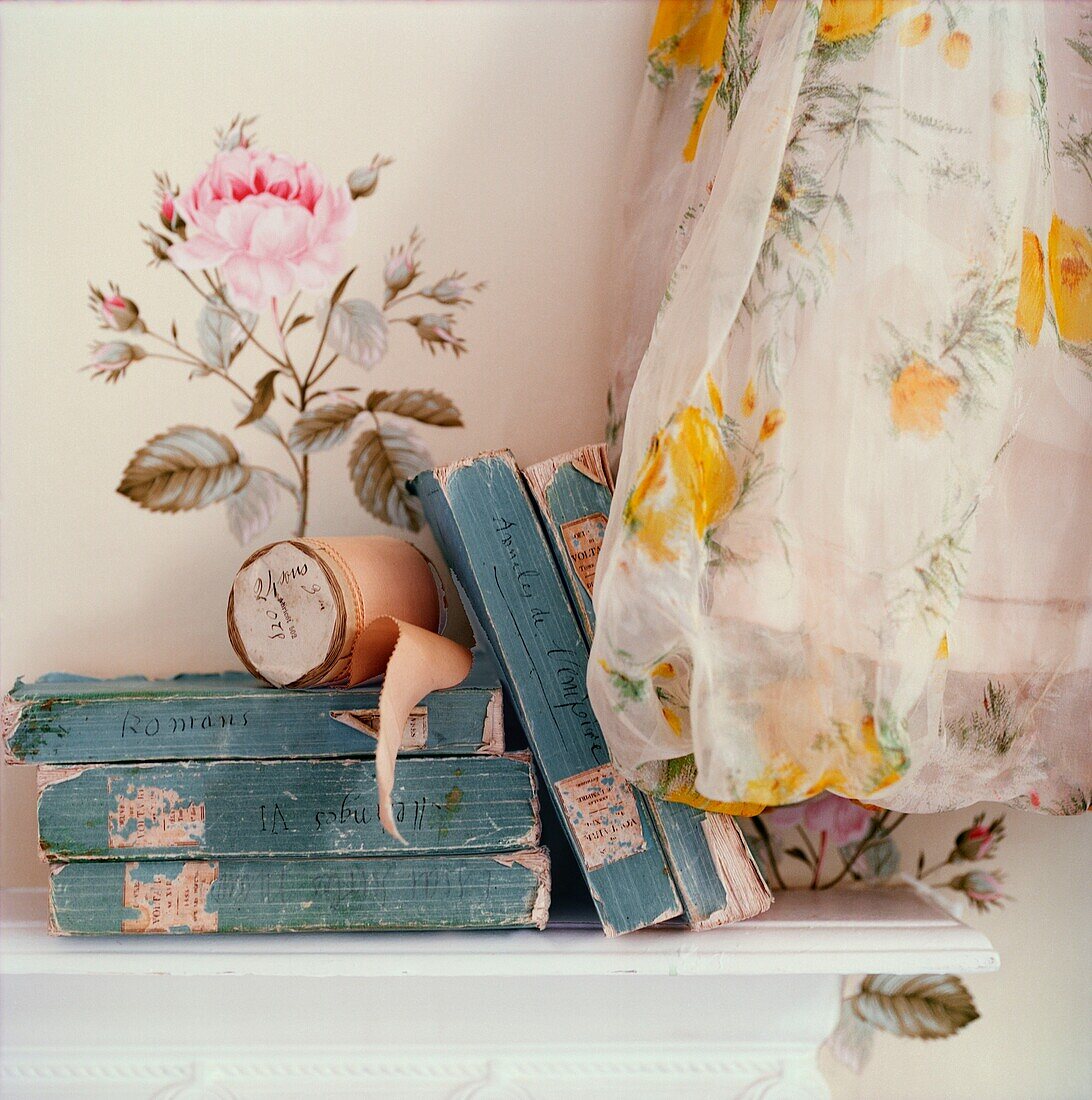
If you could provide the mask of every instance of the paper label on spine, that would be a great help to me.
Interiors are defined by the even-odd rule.
[[[218,863],[193,861],[181,864],[178,874],[172,877],[145,864],[126,863],[123,890],[123,907],[138,911],[138,917],[122,920],[122,931],[126,933],[163,933],[178,929],[194,932],[215,932],[218,928],[218,911],[208,909],[209,893],[218,876]]]
[[[561,524],[560,528],[564,544],[577,575],[589,598],[593,593],[596,565],[608,522],[607,516],[601,513],[595,513]]]
[[[633,789],[610,763],[560,781],[555,784],[564,812],[571,826],[587,869],[591,870],[645,851],[647,847]]]
[[[281,686],[294,682],[327,660],[339,618],[338,604],[331,590],[327,575],[315,557],[287,541],[274,545],[237,575],[233,588],[234,617],[237,630],[251,662],[269,682]]]
[[[422,750],[427,747],[428,735],[428,709],[419,705],[411,710],[404,728],[399,746],[400,750],[413,749]],[[372,737],[378,737],[379,730],[380,712],[378,708],[347,711],[332,711],[330,716],[335,720]]]
[[[114,776],[108,780],[108,799],[114,803],[107,816],[108,847],[112,849],[123,848],[131,849],[196,846],[202,842],[205,830],[206,808],[204,800],[182,796],[175,790],[137,784],[123,779],[124,789],[114,791]]]

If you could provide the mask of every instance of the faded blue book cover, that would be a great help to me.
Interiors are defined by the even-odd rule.
[[[405,757],[399,764],[392,799],[395,818],[407,844],[404,848],[380,824],[374,760],[351,760],[178,762],[137,765],[45,766],[38,768],[38,821],[41,852],[49,859],[114,859],[195,858],[202,856],[346,856],[423,853],[512,851],[536,846],[541,838],[536,781],[528,754],[492,757]]]
[[[17,682],[2,703],[3,741],[9,763],[83,764],[132,761],[346,757],[374,757],[380,684],[354,688],[278,689],[262,684],[244,672],[184,676],[160,680],[137,678],[99,680],[53,674],[33,683]],[[476,649],[471,673],[459,686],[427,695],[410,715],[400,752],[429,754],[498,754],[504,752],[503,715],[498,672],[491,656]]]
[[[50,931],[59,935],[241,933],[545,928],[550,902],[550,868],[548,852],[539,849],[495,855],[387,856],[365,859],[280,859],[70,863],[53,865],[50,881]]]
[[[496,452],[417,475],[412,484],[481,636],[498,657],[509,698],[520,719],[583,872],[605,932],[617,935],[679,915],[681,907],[651,815],[643,799],[615,770],[585,690],[587,648],[527,490],[510,452]]]
[[[705,929],[758,914],[768,908],[773,899],[734,820],[667,800],[648,799],[690,925]],[[558,568],[583,627],[586,646],[590,648],[595,622],[593,599],[596,564],[610,511],[614,488],[604,444],[586,446],[527,467],[523,473],[539,511]]]

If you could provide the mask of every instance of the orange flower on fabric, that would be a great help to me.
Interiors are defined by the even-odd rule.
[[[818,36],[826,42],[837,42],[851,37],[869,34],[875,30],[884,19],[909,6],[914,0],[824,0],[819,19]]]
[[[1025,228],[1023,232],[1023,250],[1019,296],[1016,311],[1016,324],[1018,329],[1032,345],[1036,345],[1039,339],[1045,308],[1044,256],[1038,237],[1034,232]]]
[[[650,56],[663,63],[695,67],[704,73],[712,72],[713,76],[694,119],[683,152],[683,159],[688,163],[694,159],[706,116],[724,79],[723,53],[734,0],[714,0],[707,11],[699,0],[660,0],[648,45]]]
[[[667,427],[654,438],[623,511],[623,518],[627,528],[654,561],[664,562],[677,560],[679,545],[684,544],[692,531],[702,542],[710,529],[718,524],[730,509],[735,499],[738,480],[717,428],[699,407],[688,406],[675,416]]]
[[[940,51],[942,56],[947,64],[954,69],[964,69],[970,61],[972,46],[970,36],[963,32],[956,31],[950,34],[941,42]]]
[[[706,116],[724,78],[723,72],[718,72],[709,87],[704,100],[692,125],[687,142],[683,151],[683,160],[689,163],[694,160]]]
[[[719,420],[723,418],[724,412],[723,401],[719,390],[711,375],[706,374],[706,382],[711,408],[715,417]]]
[[[1064,340],[1080,343],[1092,340],[1092,241],[1085,230],[1070,225],[1054,214],[1048,240],[1050,282],[1059,333]]]
[[[932,25],[932,17],[930,13],[924,12],[907,21],[900,30],[898,37],[899,44],[905,47],[911,47],[921,44],[929,35]]]
[[[688,510],[692,518],[695,534],[703,540],[708,531],[722,520],[734,502],[737,488],[737,477],[717,429],[697,408],[688,407],[679,415],[679,427],[676,443],[671,452],[671,467],[677,486],[677,503]]]
[[[653,438],[636,481],[623,509],[623,520],[627,528],[638,535],[643,546],[655,561],[672,561],[676,555],[666,546],[666,538],[670,531],[670,522],[664,511],[653,508],[652,500],[666,484],[666,460],[663,441],[663,433],[657,433]]]
[[[693,22],[681,37],[672,57],[681,65],[696,65],[703,70],[712,68],[720,64],[729,20],[732,8],[732,0],[714,0],[712,9]]]
[[[742,414],[745,418],[753,415],[756,405],[756,392],[753,378],[748,382],[741,399],[741,410]]]
[[[667,40],[683,33],[688,26],[695,20],[701,9],[701,0],[660,0],[647,47],[650,52],[661,46]]]
[[[775,408],[767,413],[763,420],[759,435],[759,440],[764,441],[771,437],[785,421],[786,414],[782,408]]]
[[[915,433],[925,437],[934,437],[942,429],[942,417],[951,398],[959,389],[959,383],[916,356],[895,378],[891,394],[891,417],[898,431]]]
[[[820,15],[818,29],[819,37],[828,42],[840,41],[850,37],[870,33],[877,27],[884,17],[884,0],[824,0]]]

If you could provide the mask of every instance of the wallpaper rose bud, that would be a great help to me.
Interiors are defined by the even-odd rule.
[[[381,169],[393,163],[393,158],[376,156],[368,166],[355,169],[349,175],[346,182],[353,200],[368,197],[373,194],[377,187]]]
[[[988,858],[996,844],[1004,837],[1004,829],[1003,818],[999,817],[988,825],[983,824],[984,815],[978,815],[970,828],[960,833],[955,840],[954,849],[962,861],[975,861]]]
[[[407,288],[420,274],[417,255],[421,240],[415,228],[406,246],[391,250],[390,257],[384,269],[383,277],[387,288],[386,298],[388,302],[392,301],[398,293]]]
[[[133,330],[138,333],[144,332],[145,327],[139,316],[139,309],[135,302],[121,295],[117,284],[110,284],[109,290],[106,294],[94,286],[90,286],[90,298],[89,303],[93,312],[99,317],[102,327],[122,332]]]
[[[145,357],[145,352],[138,346],[125,341],[112,341],[108,342],[96,342],[91,349],[92,353],[91,360],[84,369],[91,370],[93,378],[101,378],[108,383],[115,383],[124,376],[126,369],[133,363]]]
[[[975,908],[981,912],[986,912],[992,907],[999,907],[1006,898],[1002,891],[1002,877],[1000,873],[975,870],[954,878],[947,883],[948,887],[964,894]]]
[[[423,345],[428,347],[430,352],[435,354],[436,348],[451,349],[457,357],[466,350],[465,342],[455,334],[452,327],[455,319],[453,314],[429,314],[406,318],[407,323],[414,327]]]

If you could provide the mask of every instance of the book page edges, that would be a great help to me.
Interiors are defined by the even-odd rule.
[[[16,755],[12,746],[14,735],[19,725],[22,712],[31,700],[26,698],[16,699],[11,693],[6,693],[0,703],[0,737],[3,743],[3,751],[6,762],[10,764],[22,764],[27,762],[24,758]],[[21,681],[17,681],[12,690],[17,690],[21,685]]]
[[[483,737],[481,745],[475,752],[485,755],[499,755],[504,753],[505,740],[504,735],[503,700],[500,687],[491,692],[486,708],[483,726]]]
[[[506,867],[518,864],[531,871],[537,879],[537,887],[530,918],[537,929],[544,930],[547,926],[551,897],[551,865],[548,851],[540,847],[530,850],[508,854],[499,854],[491,858]]]
[[[724,888],[727,902],[723,908],[692,924],[692,929],[701,930],[721,926],[750,918],[768,910],[773,903],[773,896],[755,861],[736,821],[726,814],[707,813],[702,821],[702,829],[707,841],[717,874]]]

